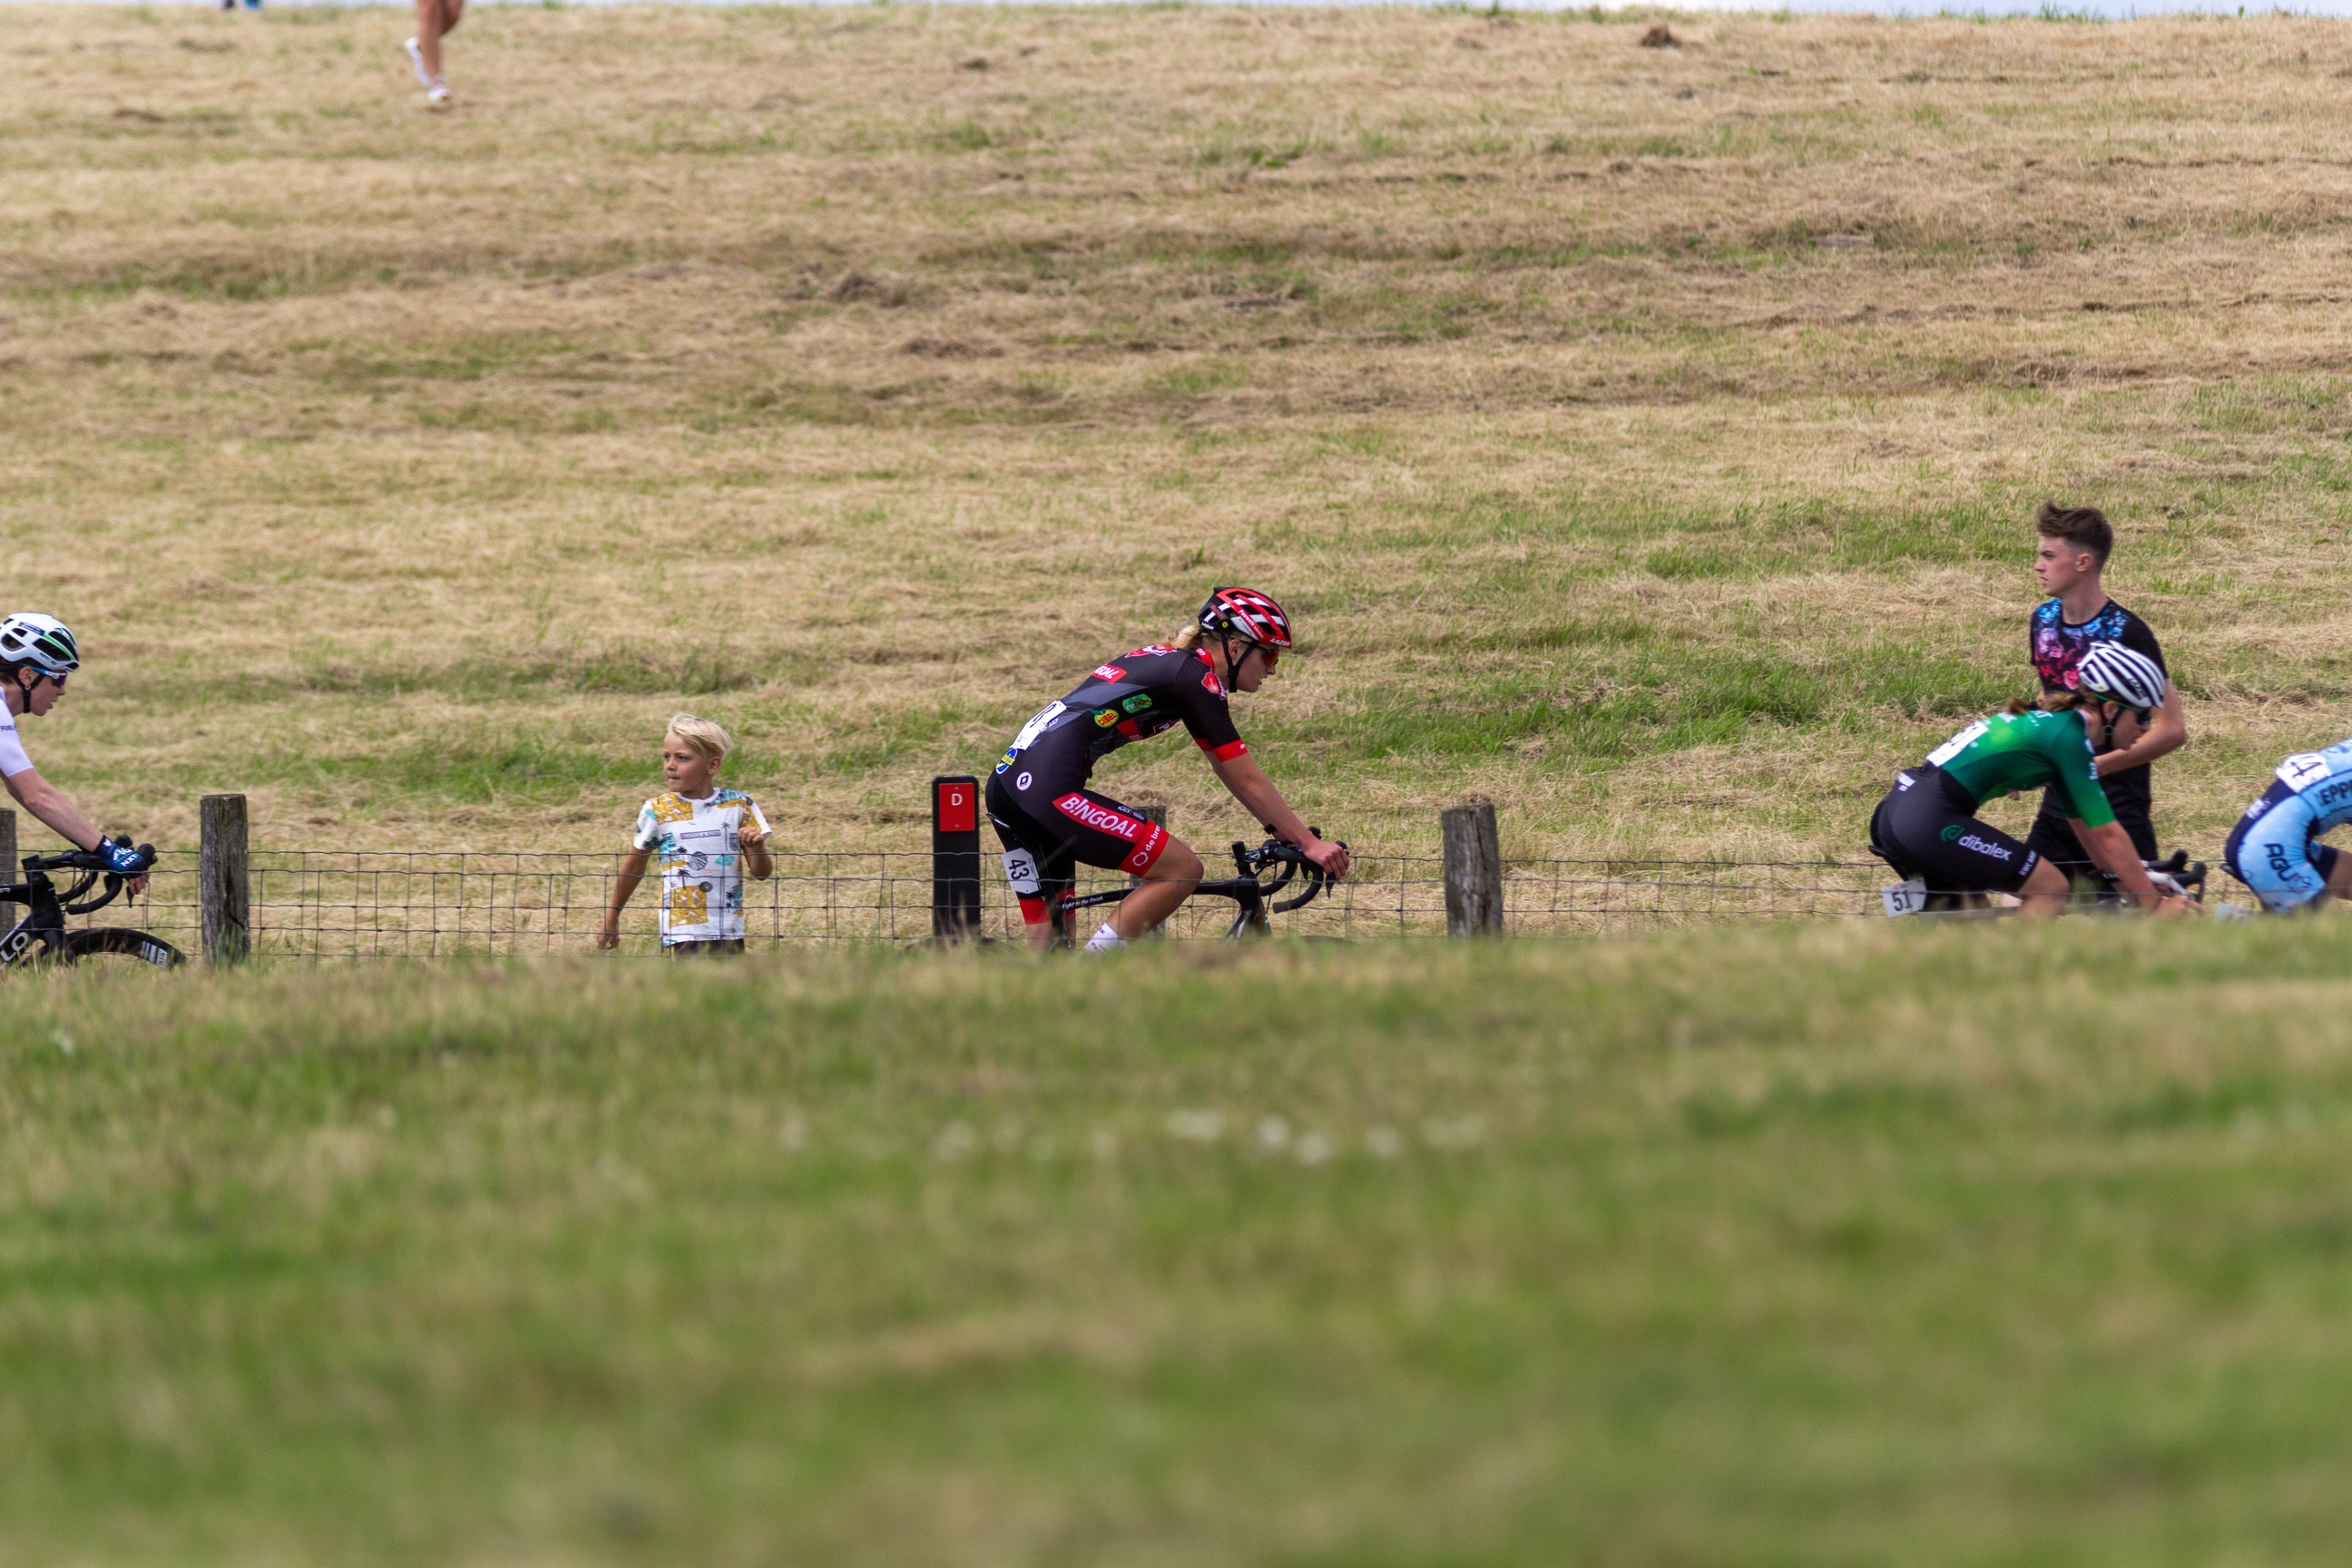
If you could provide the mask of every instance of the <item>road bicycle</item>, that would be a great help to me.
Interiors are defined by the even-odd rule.
[[[1236,840],[1230,847],[1237,874],[1230,879],[1201,881],[1192,896],[1229,899],[1239,906],[1223,939],[1233,941],[1272,934],[1271,913],[1286,913],[1304,907],[1328,889],[1332,879],[1297,847],[1273,838],[1255,848]],[[1077,910],[1118,904],[1134,889],[1130,889],[1065,897],[1054,915],[1057,941],[1068,942],[1073,930],[1071,917]],[[1260,881],[1260,873],[1277,865],[1280,872],[1270,881]],[[1301,889],[1287,897],[1277,897],[1297,879]],[[1321,830],[1309,827],[1319,839]]]
[[[1916,878],[1880,890],[1885,914],[1892,916],[1919,915],[1947,918],[1997,918],[2019,912],[2015,901],[1997,902],[2007,895],[1964,892],[1930,887],[1924,878]],[[2187,850],[2176,849],[2168,858],[2141,862],[2158,895],[2182,897],[2193,904],[2203,904],[2208,873],[2207,862],[2189,860]],[[2134,900],[2112,885],[2087,896],[2077,893],[2075,908],[2111,910],[2134,906]]]
[[[171,943],[148,932],[127,928],[67,928],[65,916],[89,914],[112,901],[123,889],[126,877],[112,870],[99,850],[77,850],[63,854],[25,857],[22,863],[26,877],[20,884],[0,885],[0,901],[26,904],[27,914],[0,942],[0,968],[44,964],[76,964],[92,959],[122,960],[169,969],[185,963],[184,955]],[[60,895],[47,872],[75,871],[82,875]],[[152,845],[138,846],[143,870],[156,863],[156,852]],[[105,889],[94,899],[83,897],[102,876]],[[127,836],[115,841],[123,847],[131,845]]]

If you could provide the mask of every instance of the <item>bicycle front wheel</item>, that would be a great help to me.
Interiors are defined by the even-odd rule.
[[[167,970],[185,963],[185,955],[173,944],[147,932],[127,928],[100,928],[70,931],[66,933],[65,961],[77,964],[95,959],[110,962],[138,962]]]

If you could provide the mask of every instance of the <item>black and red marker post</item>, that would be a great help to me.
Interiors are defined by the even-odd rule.
[[[970,939],[978,933],[981,917],[980,879],[979,780],[969,776],[940,776],[932,780],[933,939],[949,942]]]

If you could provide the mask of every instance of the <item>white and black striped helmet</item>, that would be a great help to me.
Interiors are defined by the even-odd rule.
[[[2102,642],[2094,647],[2083,658],[2076,670],[2077,689],[2103,700],[2112,700],[2144,715],[2164,704],[2168,683],[2163,669],[2149,657],[2115,642]]]
[[[0,664],[31,667],[55,678],[61,678],[79,668],[79,649],[71,630],[55,617],[36,612],[15,612],[0,621]]]

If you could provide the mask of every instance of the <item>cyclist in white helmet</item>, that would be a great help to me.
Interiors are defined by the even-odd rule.
[[[131,847],[112,844],[65,793],[47,782],[33,766],[22,744],[16,725],[20,717],[45,717],[62,697],[68,678],[79,667],[78,647],[70,630],[58,618],[36,612],[16,612],[0,620],[0,681],[5,681],[5,712],[0,715],[0,777],[11,796],[35,817],[78,847],[103,853],[134,894],[144,889],[147,880],[142,858]],[[0,878],[14,879],[16,868],[0,868]]]
[[[1872,850],[1936,895],[2016,894],[2029,915],[2055,915],[2071,901],[2068,879],[2039,852],[1979,818],[1983,801],[2048,785],[2063,793],[2070,828],[2131,900],[2163,917],[2189,913],[2188,900],[2158,890],[2105,797],[2095,771],[2095,756],[2128,742],[2165,700],[2166,679],[2152,659],[2117,644],[2100,644],[2081,660],[2076,688],[2035,708],[2021,701],[1965,727],[1917,764],[1903,769],[1870,820]]]

